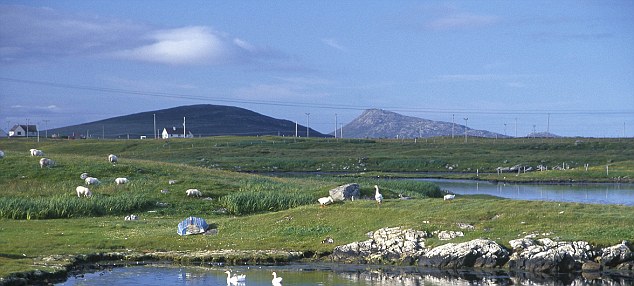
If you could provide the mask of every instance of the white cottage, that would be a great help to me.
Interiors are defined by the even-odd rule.
[[[35,125],[15,125],[14,127],[10,129],[9,133],[9,137],[36,137],[38,134],[37,126]]]
[[[185,131],[183,128],[179,128],[174,127],[170,128],[164,128],[162,132],[162,137],[163,139],[176,138],[193,138],[193,134],[188,130]]]

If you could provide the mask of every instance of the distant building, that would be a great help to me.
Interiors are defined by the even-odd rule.
[[[10,129],[9,133],[9,137],[36,137],[38,134],[37,126],[35,125],[15,125],[14,127]]]
[[[179,128],[174,127],[170,128],[164,128],[162,132],[162,137],[163,139],[176,138],[193,138],[193,134],[189,130],[185,131],[183,128]]]

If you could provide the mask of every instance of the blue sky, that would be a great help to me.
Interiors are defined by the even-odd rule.
[[[116,1],[4,1],[0,6],[0,129],[27,121],[51,128],[83,123],[132,113],[203,103],[243,107],[268,116],[295,121],[324,133],[333,132],[335,125],[348,123],[369,108],[379,108],[421,118],[465,124],[464,117],[469,127],[516,136],[524,136],[533,131],[546,131],[565,136],[618,137],[634,134],[634,1]]]

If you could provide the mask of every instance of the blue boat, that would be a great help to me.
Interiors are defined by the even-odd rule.
[[[184,235],[199,234],[204,233],[209,227],[207,223],[203,218],[193,217],[189,217],[184,220],[178,224],[178,234],[182,236]]]

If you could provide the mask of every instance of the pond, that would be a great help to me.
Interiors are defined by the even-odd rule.
[[[412,267],[403,267],[356,265],[314,264],[308,265],[268,266],[235,266],[231,267],[211,266],[179,266],[150,264],[145,266],[117,267],[112,268],[69,278],[66,282],[57,285],[148,285],[227,285],[225,270],[246,275],[246,282],[231,285],[272,285],[273,270],[283,278],[282,285],[330,285],[353,286],[386,285],[492,285],[566,285],[570,284],[579,285],[633,285],[634,277],[621,276],[616,273],[609,275],[590,275],[570,274],[555,276],[524,273],[516,273],[510,274],[502,270],[492,271],[423,269]]]
[[[524,200],[536,200],[570,202],[601,204],[620,204],[630,206],[634,206],[634,184],[593,183],[579,184],[525,184],[497,183],[485,181],[469,180],[437,179],[414,179],[418,180],[432,182],[438,185],[444,190],[457,194],[467,195],[480,194],[484,194],[513,199]]]

